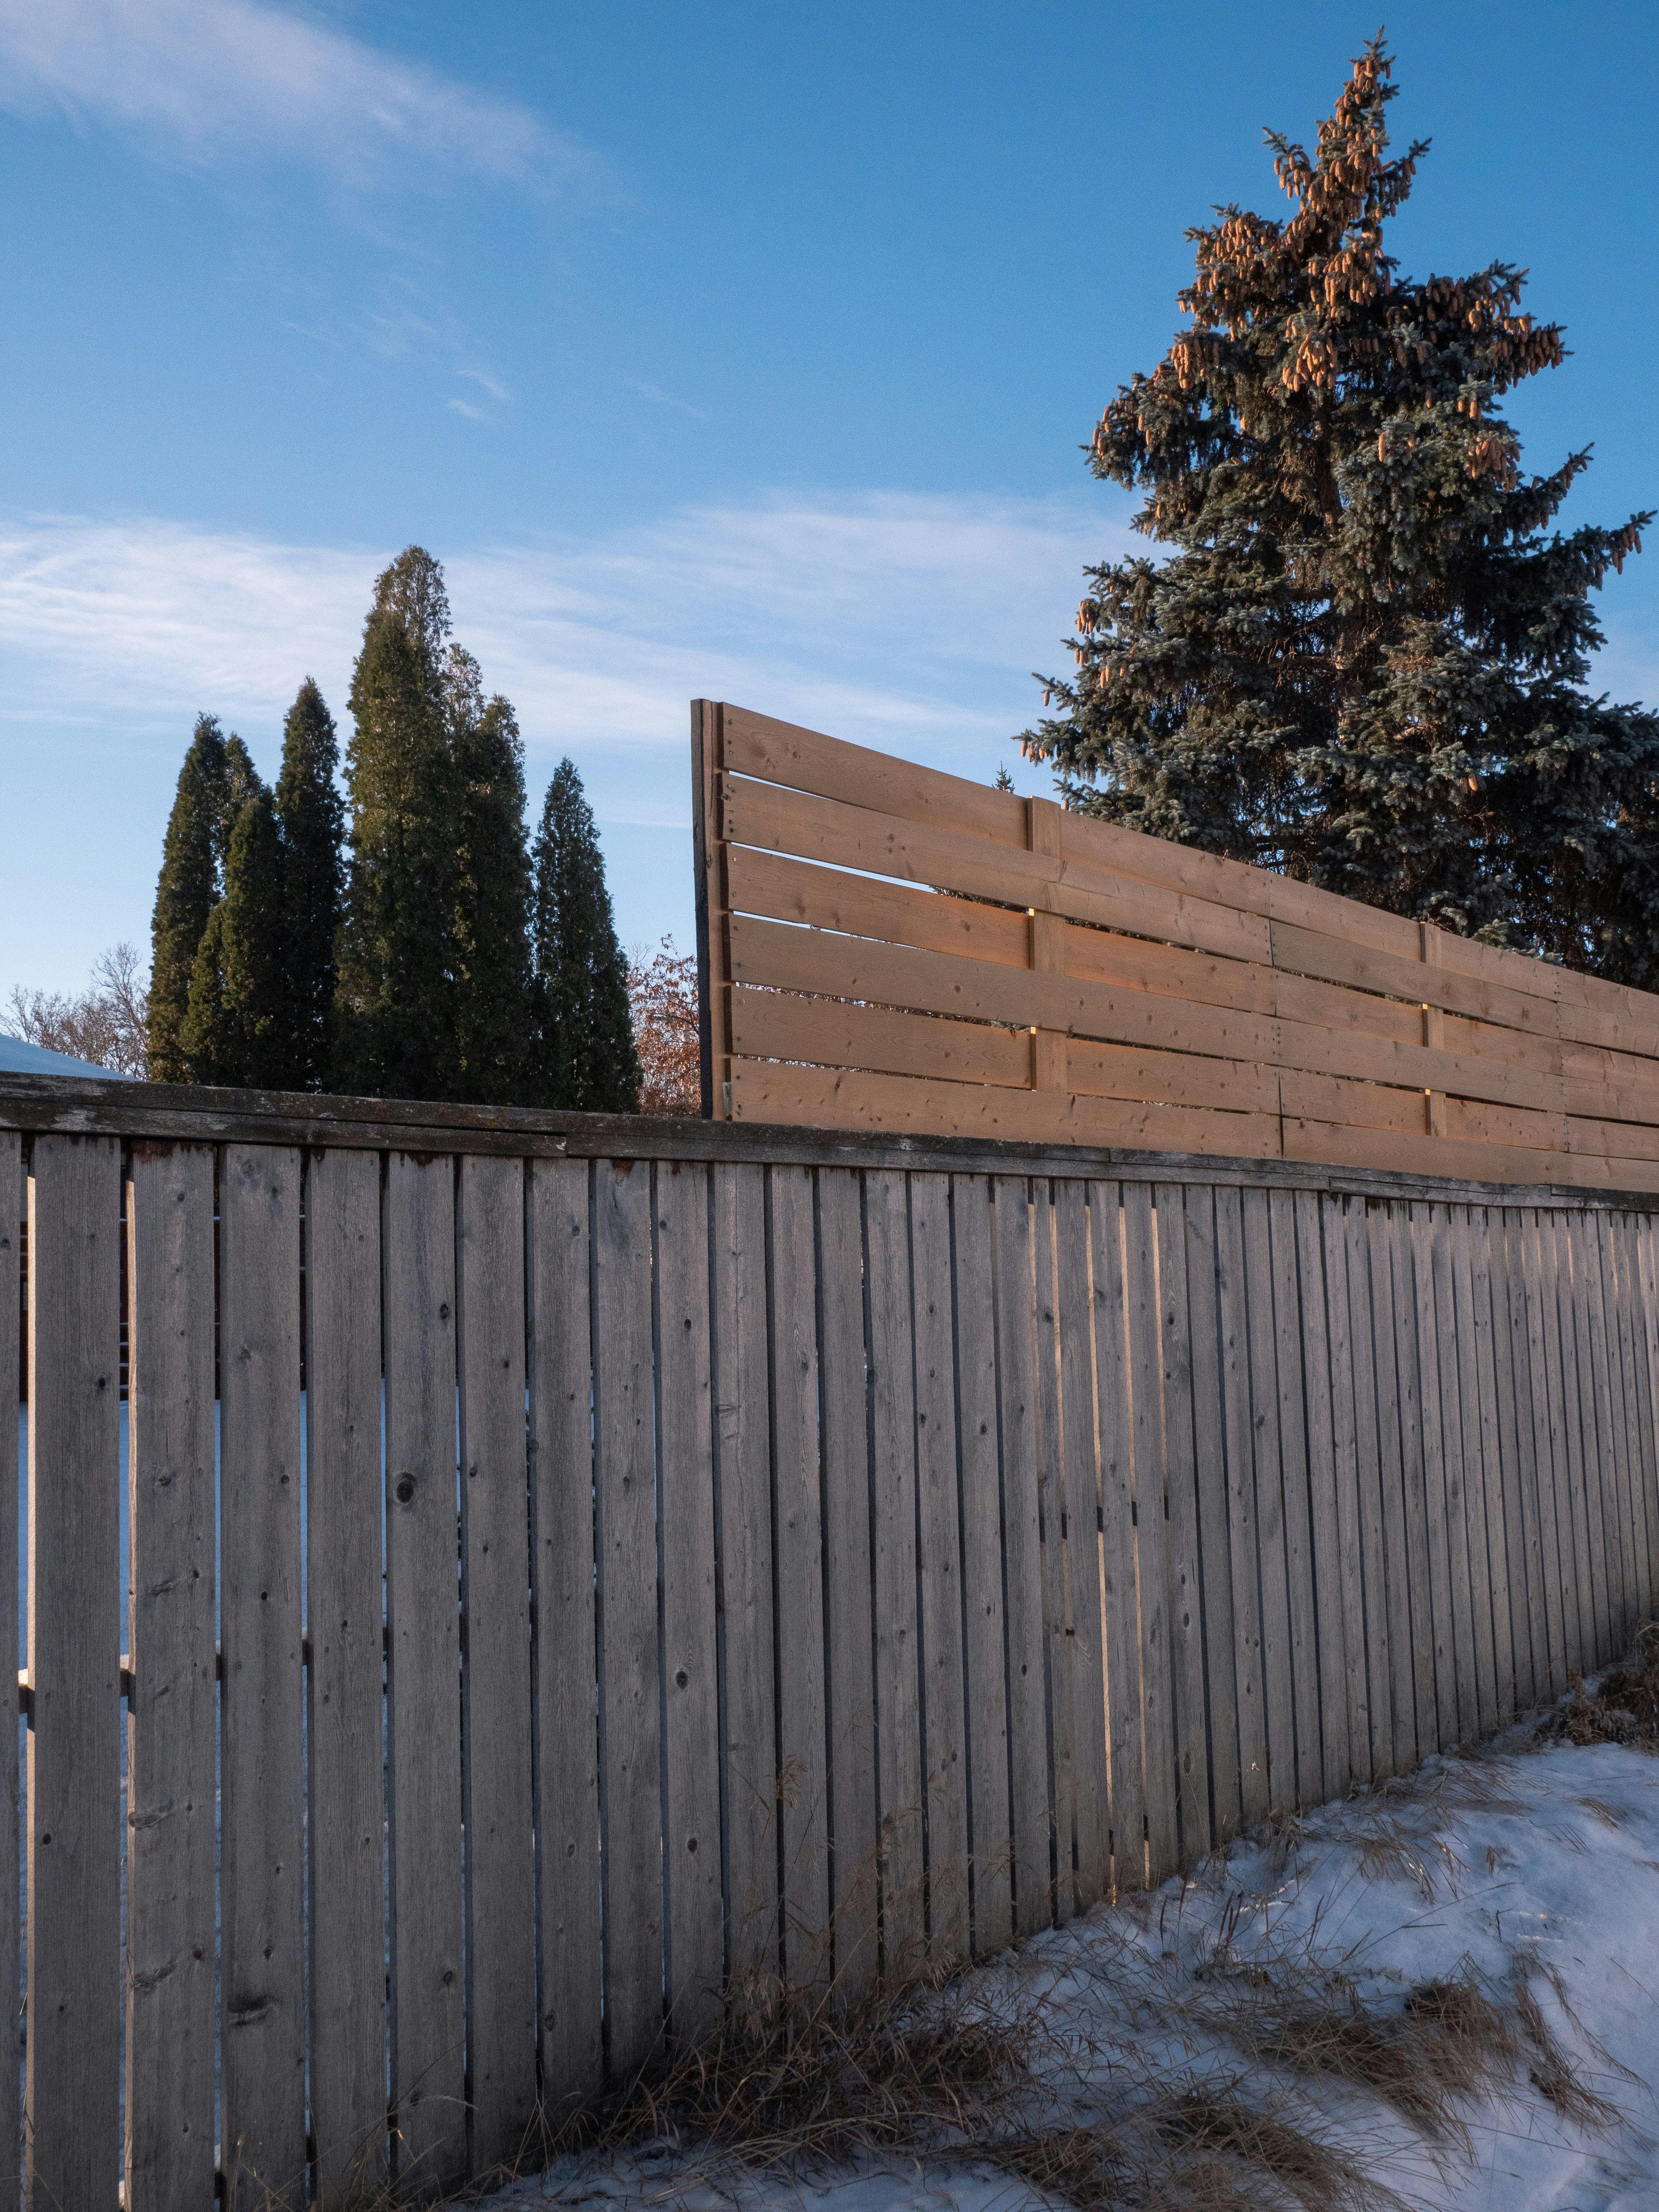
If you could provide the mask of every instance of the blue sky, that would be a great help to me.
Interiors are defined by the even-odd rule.
[[[198,707],[218,712],[272,769],[286,702],[313,672],[343,722],[351,658],[376,568],[413,538],[446,562],[459,634],[519,708],[537,798],[563,750],[577,759],[599,817],[623,939],[691,933],[685,701],[708,692],[986,778],[1006,758],[1025,787],[1042,787],[1006,742],[1034,710],[1030,670],[1059,666],[1082,562],[1123,545],[1127,503],[1089,478],[1077,451],[1112,389],[1164,350],[1191,257],[1182,232],[1218,200],[1279,209],[1261,126],[1310,138],[1375,18],[1337,5],[795,5],[268,4],[249,0],[0,0],[0,983],[72,988],[116,938],[143,940],[177,763]],[[1592,439],[1596,459],[1565,518],[1611,520],[1659,498],[1647,365],[1656,357],[1659,73],[1650,13],[1630,5],[1409,5],[1388,18],[1400,83],[1394,131],[1435,141],[1391,242],[1410,270],[1462,270],[1499,257],[1531,266],[1533,309],[1566,324],[1572,359],[1511,403],[1534,468]],[[1620,697],[1659,698],[1659,542],[1603,595],[1607,684]]]

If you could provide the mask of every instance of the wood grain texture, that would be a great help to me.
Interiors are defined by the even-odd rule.
[[[1634,1421],[1642,1454],[1632,1474],[1639,1486],[1637,1526],[1638,1565],[1650,1591],[1659,1591],[1659,1437],[1653,1418],[1653,1375],[1649,1328],[1650,1294],[1644,1251],[1644,1221],[1628,1216],[1624,1225],[1623,1244],[1627,1276],[1635,1395]]]
[[[345,1151],[312,1154],[306,1182],[306,1389],[308,1684],[311,2106],[319,2197],[326,2205],[383,2184],[387,2176],[385,1844],[386,1841],[380,1168],[372,1154]]]
[[[1332,1481],[1337,1551],[1334,1575],[1322,1577],[1322,1587],[1334,1584],[1343,1635],[1343,1732],[1347,1771],[1340,1789],[1371,1779],[1371,1753],[1360,1477],[1358,1358],[1349,1281],[1346,1212],[1339,1200],[1310,1193],[1319,1211],[1323,1251],[1332,1399]]]
[[[1460,1345],[1468,1398],[1471,1369],[1480,1474],[1480,1498],[1485,1530],[1492,1642],[1496,1726],[1505,1726],[1515,1717],[1516,1668],[1513,1621],[1518,1542],[1512,1558],[1511,1510],[1498,1422],[1499,1398],[1496,1369],[1490,1234],[1469,1208],[1457,1209],[1460,1244],[1458,1274],[1461,1296],[1466,1250],[1471,1290],[1472,1339],[1467,1351]],[[1485,1630],[1477,1620],[1477,1644]],[[1471,1455],[1471,1445],[1466,1442],[1466,1458]]]
[[[1382,1491],[1382,1391],[1389,1385],[1387,1370],[1378,1370],[1379,1315],[1370,1208],[1362,1201],[1348,1205],[1344,1223],[1347,1286],[1354,1368],[1360,1553],[1364,1597],[1371,1776],[1378,1780],[1395,1771],[1393,1616],[1389,1601],[1387,1526]],[[1381,1283],[1382,1316],[1387,1317],[1388,1284],[1385,1273]],[[1391,1334],[1384,1340],[1391,1352]]]
[[[1079,1181],[1069,1178],[1053,1185],[1052,1224],[1054,1239],[1059,1429],[1057,1467],[1058,1583],[1050,1650],[1064,1634],[1075,1909],[1085,1911],[1108,1892],[1111,1881],[1110,1719],[1107,1660],[1111,1631],[1102,1609],[1109,1601],[1104,1583],[1095,1361],[1091,1329],[1070,1318],[1090,1311],[1092,1192]]]
[[[1297,1239],[1292,1194],[1275,1192],[1268,1199],[1274,1286],[1273,1298],[1286,1583],[1290,1613],[1297,1800],[1306,1805],[1322,1798],[1322,1748],[1319,1702],[1320,1681],[1309,1480],[1308,1415],[1311,1386],[1304,1370],[1302,1322],[1304,1291],[1298,1275]]]
[[[899,1978],[921,1965],[926,1944],[919,1618],[917,1603],[915,1403],[908,1188],[903,1176],[877,1172],[866,1178],[866,1254],[868,1316],[875,1691],[878,1719],[883,1972]]]
[[[298,2205],[305,2196],[307,2148],[302,1788],[303,1759],[299,1283],[301,1158],[294,1148],[227,1146],[221,1169],[222,1705],[222,2160],[229,2188],[264,2191],[276,2203]]]
[[[1171,1653],[1168,1475],[1159,1347],[1157,1257],[1151,1190],[1139,1185],[1123,1191],[1122,1206],[1133,1467],[1149,1883],[1156,1885],[1171,1871],[1180,1858],[1176,1814],[1175,1683]]]
[[[215,1156],[210,1146],[161,1150],[136,1145],[127,1179],[129,1340],[129,1520],[132,1554],[129,1655],[126,2099],[126,2203],[136,2212],[164,2212],[183,2202],[208,2203],[214,2185],[216,1767],[217,1741],[215,1676]],[[375,2025],[383,2033],[383,2001],[376,1991]],[[0,1648],[16,1628],[0,1620]],[[384,2089],[374,2105],[384,2137]],[[0,1175],[16,1170],[0,1155]]]
[[[1640,1299],[1640,1324],[1637,1332],[1643,1382],[1640,1405],[1641,1425],[1646,1447],[1646,1515],[1649,1588],[1659,1592],[1659,1268],[1650,1222],[1644,1217],[1633,1217],[1632,1225],[1635,1250],[1634,1264]]]
[[[1053,1911],[1057,1925],[1067,1922],[1077,1910],[1077,1811],[1073,1677],[1077,1670],[1065,1548],[1065,1430],[1061,1392],[1061,1302],[1058,1282],[1058,1224],[1055,1186],[1044,1180],[1034,1185],[1034,1212],[1039,1505],[1042,1604],[1042,1668],[1046,1679],[1054,1832]],[[1140,1741],[1137,1670],[1133,1742],[1138,1774]],[[1068,1202],[1067,1220],[1074,1219],[1074,1200]],[[1111,1591],[1106,1590],[1109,1634]],[[1123,1478],[1127,1492],[1128,1467],[1126,1455]],[[1109,1508],[1107,1556],[1111,1555]],[[1127,1556],[1133,1581],[1133,1547]]]
[[[1227,1525],[1237,1706],[1242,1824],[1247,1828],[1265,1817],[1271,1799],[1260,1577],[1257,1559],[1249,1298],[1240,1194],[1228,1191],[1215,1194],[1216,1255],[1225,1449]]]
[[[447,2188],[465,2174],[466,2160],[465,2045],[453,1163],[394,1153],[387,1160],[382,1199],[389,1810],[392,1919],[393,2168],[416,2191]]]
[[[1182,1221],[1186,1243],[1184,1268],[1190,1334],[1194,1456],[1212,1838],[1216,1847],[1223,1847],[1238,1833],[1241,1816],[1237,1664],[1234,1629],[1228,1515],[1226,1438],[1214,1193],[1189,1188],[1182,1192]]]
[[[1437,1657],[1443,1746],[1474,1741],[1480,1730],[1480,1675],[1477,1662],[1476,1610],[1482,1609],[1490,1646],[1490,1602],[1486,1583],[1483,1520],[1474,1503],[1480,1497],[1478,1411],[1468,1400],[1459,1357],[1464,1334],[1473,1325],[1466,1302],[1460,1307],[1457,1272],[1453,1264],[1454,1224],[1447,1208],[1433,1207],[1429,1224],[1435,1371],[1438,1389],[1437,1409],[1444,1465],[1443,1505],[1449,1614],[1438,1626]]]
[[[120,2179],[119,1638],[117,1614],[119,1459],[119,1146],[108,1138],[36,1138],[28,1180],[28,1644],[32,1710],[27,1741],[27,1978],[25,2201],[32,2207],[107,2205]]]
[[[980,1955],[1003,1948],[1013,1936],[1001,1477],[999,1426],[994,1224],[989,1187],[985,1179],[963,1176],[952,1180],[952,1258],[961,1482],[963,1637],[974,1951]]]
[[[713,1377],[725,1733],[726,1957],[733,1986],[740,1990],[775,1981],[780,1957],[777,1771],[766,1191],[764,1168],[746,1164],[717,1164],[713,1170]]]
[[[1603,1665],[1613,1655],[1612,1608],[1600,1483],[1601,1432],[1604,1432],[1605,1411],[1598,1402],[1605,1395],[1605,1379],[1598,1380],[1592,1330],[1590,1285],[1583,1215],[1575,1209],[1557,1222],[1557,1244],[1566,1262],[1566,1294],[1570,1304],[1577,1374],[1577,1422],[1569,1421],[1570,1432],[1579,1443],[1574,1508],[1584,1536],[1585,1549],[1581,1559],[1582,1587],[1589,1599],[1593,1665]]]
[[[1042,1653],[1042,1575],[1040,1516],[1035,1208],[1025,1180],[1006,1176],[994,1184],[995,1296],[1004,1575],[1007,1644],[1007,1717],[1015,1925],[1025,1936],[1052,1918],[1052,1784]]]
[[[1338,1476],[1329,1320],[1319,1200],[1315,1194],[1303,1193],[1294,1198],[1294,1214],[1307,1427],[1310,1569],[1317,1638],[1318,1704],[1322,1799],[1345,1795],[1351,1771],[1348,1741],[1346,1639],[1337,1498]]]
[[[1523,1501],[1530,1517],[1528,1585],[1534,1640],[1534,1696],[1540,1703],[1555,1694],[1553,1685],[1565,1677],[1547,1380],[1544,1370],[1542,1322],[1539,1292],[1535,1217],[1528,1208],[1505,1209],[1511,1305],[1511,1329],[1517,1400],[1517,1444],[1522,1470]]]
[[[810,1171],[786,1166],[769,1176],[775,1579],[778,1623],[779,1818],[781,1847],[785,1973],[803,1987],[827,1984],[832,1970],[819,1435],[817,1273],[813,1184]]]
[[[910,1212],[915,1345],[919,1559],[921,1607],[924,1751],[927,1783],[930,1946],[937,1960],[957,1960],[968,1953],[969,1924],[968,1786],[960,1517],[956,1400],[951,1188],[946,1178],[919,1175],[911,1179]]]
[[[1294,1672],[1286,1661],[1292,1646],[1285,1544],[1285,1520],[1279,1443],[1279,1395],[1268,1194],[1247,1190],[1243,1195],[1245,1286],[1251,1419],[1253,1508],[1249,1522],[1261,1587],[1261,1632],[1270,1807],[1275,1811],[1293,1809],[1297,1801],[1295,1751]]]
[[[1461,1741],[1455,1649],[1457,1620],[1469,1619],[1466,1571],[1458,1603],[1454,1601],[1449,1518],[1462,1515],[1463,1465],[1456,1361],[1456,1339],[1447,1252],[1449,1228],[1443,1208],[1421,1209],[1413,1224],[1419,1292],[1415,1307],[1418,1358],[1422,1392],[1423,1449],[1437,1721],[1436,1747],[1444,1749]]]
[[[1401,1483],[1399,1559],[1405,1587],[1405,1616],[1409,1644],[1413,1722],[1406,1756],[1421,1759],[1437,1746],[1437,1709],[1431,1582],[1429,1574],[1421,1377],[1415,1326],[1418,1302],[1413,1210],[1397,1205],[1389,1209],[1389,1236]]]
[[[665,1771],[666,1785],[665,1856],[668,1915],[667,1996],[670,2023],[676,2035],[700,2038],[719,2020],[724,1974],[725,1936],[720,1839],[720,1785],[713,1411],[709,1329],[710,1191],[708,1170],[697,1164],[654,1169],[659,1476],[661,1500]]]
[[[1601,1338],[1609,1402],[1608,1445],[1604,1468],[1604,1495],[1610,1555],[1616,1538],[1620,1565],[1616,1585],[1622,1600],[1613,1641],[1623,1646],[1651,1598],[1636,1569],[1633,1508],[1630,1474],[1632,1455],[1625,1376],[1626,1352],[1620,1325],[1619,1285],[1613,1240],[1618,1217],[1588,1217],[1585,1233],[1589,1244],[1594,1308]]]
[[[1561,1591],[1564,1673],[1557,1691],[1565,1690],[1568,1674],[1585,1668],[1587,1646],[1578,1559],[1578,1517],[1573,1510],[1572,1486],[1578,1451],[1571,1439],[1568,1419],[1568,1376],[1564,1363],[1561,1270],[1555,1237],[1553,1216],[1540,1212],[1534,1218],[1538,1298],[1544,1351],[1543,1370],[1553,1475],[1549,1491],[1556,1520],[1554,1555]],[[1573,1340],[1569,1309],[1565,1339],[1565,1357],[1571,1358]]]
[[[15,1911],[0,1915],[0,2005],[15,2024],[7,2090],[0,2103],[0,2212],[17,2212],[21,2199],[23,2159],[20,2075],[22,2059],[21,1969],[24,1931]],[[0,1342],[14,1349],[21,1345],[21,1229],[28,1211],[20,1139],[15,1131],[0,1130]],[[13,1758],[0,1788],[0,1882],[8,1899],[20,1896],[20,1761]],[[7,1453],[0,1468],[0,1544],[9,1547],[3,1556],[16,1559],[19,1548],[18,1459]],[[12,1574],[0,1595],[0,1650],[21,1656],[18,1579]],[[8,1356],[0,1372],[0,1424],[12,1434],[18,1418],[20,1362]],[[198,2112],[204,2100],[211,2136],[211,2086],[205,2092],[185,2090],[180,2101],[192,2100]],[[210,1979],[206,1996],[208,2036],[212,2037]],[[149,2203],[161,2201],[151,2191]]]
[[[603,2086],[601,1917],[602,1913],[595,1602],[596,1558],[590,1285],[590,1170],[586,1162],[535,1162],[531,1168],[528,1206],[527,1401],[533,1486],[537,1749],[536,1821],[540,1846],[539,1936],[539,2029],[544,2098],[556,2126]]]
[[[535,1951],[526,1935],[536,1921],[529,1589],[531,1552],[526,1385],[525,1167],[519,1161],[461,1159],[456,1202],[462,1598],[466,1662],[464,1675],[464,1814],[466,1833],[468,2081],[471,2170],[482,2172],[519,2152],[532,2118],[536,2095],[537,2010]]]
[[[1514,1323],[1506,1216],[1500,1209],[1482,1209],[1470,1217],[1481,1237],[1489,1269],[1492,1375],[1495,1395],[1496,1467],[1502,1493],[1504,1530],[1504,1561],[1510,1610],[1511,1671],[1509,1690],[1516,1711],[1530,1711],[1534,1704],[1531,1600],[1535,1591],[1535,1514],[1528,1500],[1521,1451],[1521,1415],[1514,1365]]]
[[[1088,1207],[1102,1528],[1101,1558],[1113,1881],[1117,1896],[1146,1885],[1146,1871],[1147,1785],[1142,1682],[1142,1638],[1136,1539],[1136,1470],[1121,1191],[1114,1182],[1091,1185]]]
[[[1181,1863],[1192,1863],[1211,1849],[1213,1838],[1211,1802],[1192,1328],[1187,1275],[1188,1244],[1183,1192],[1177,1184],[1156,1188],[1154,1217],[1157,1247],[1168,1514],[1168,1576],[1170,1662],[1173,1694],[1177,1829]]]
[[[837,1991],[855,2003],[872,1987],[879,1963],[878,1844],[872,1602],[871,1508],[861,1182],[853,1171],[831,1168],[817,1176],[819,1275],[818,1316],[823,1510],[826,1688],[835,1978]]]
[[[645,1162],[601,1163],[595,1173],[593,1261],[596,1471],[599,1542],[606,2043],[612,2083],[628,2082],[657,2051],[663,2033],[663,1811],[659,1783],[661,1741],[660,1668],[657,1592],[660,1554],[654,1465],[651,1175]]]

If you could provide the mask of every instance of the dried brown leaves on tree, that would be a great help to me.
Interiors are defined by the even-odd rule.
[[[651,1115],[696,1117],[701,1112],[697,973],[695,956],[676,954],[672,937],[664,937],[657,953],[647,962],[636,957],[629,969],[627,982],[631,1018],[641,1075],[640,1112]]]
[[[148,980],[133,945],[122,941],[95,961],[88,988],[78,995],[13,987],[4,1017],[14,1033],[29,1042],[88,1061],[120,1073],[142,1078],[147,1074]]]

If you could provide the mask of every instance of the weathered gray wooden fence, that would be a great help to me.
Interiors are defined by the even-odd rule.
[[[0,1914],[0,1987],[27,1986],[22,2196],[39,2212],[140,2211],[262,2203],[342,2203],[355,2182],[435,2190],[513,2154],[530,2125],[708,2025],[734,1980],[782,1976],[855,1990],[930,1958],[984,1951],[1186,1863],[1273,1809],[1319,1801],[1490,1729],[1619,1650],[1659,1580],[1654,1201],[1304,1166],[52,1082],[0,1078],[0,1172],[27,1180],[28,1224],[27,1915]],[[119,1237],[126,1236],[131,1613],[121,1664]],[[0,1820],[0,1893],[19,1893],[10,1813]],[[16,1326],[15,1252],[0,1270],[0,1330]],[[0,1547],[18,1526],[9,1466],[0,1469]],[[0,1574],[0,1639],[15,1630],[15,1584]]]

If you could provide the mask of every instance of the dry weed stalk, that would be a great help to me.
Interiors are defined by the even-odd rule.
[[[1632,1653],[1624,1663],[1602,1674],[1592,1692],[1577,1672],[1569,1676],[1570,1695],[1545,1722],[1539,1734],[1582,1746],[1610,1741],[1659,1754],[1659,1617],[1647,1619],[1637,1631]]]

